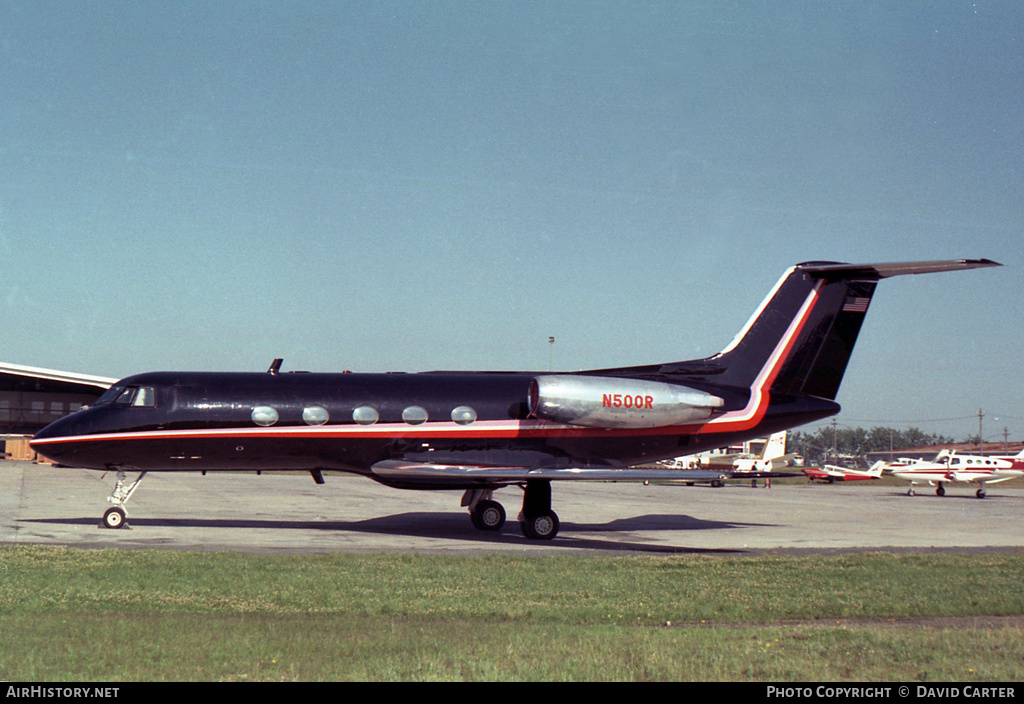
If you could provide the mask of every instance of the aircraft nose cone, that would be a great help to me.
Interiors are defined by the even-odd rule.
[[[81,425],[76,413],[59,419],[53,422],[36,432],[34,436],[30,441],[30,445],[34,451],[52,460],[56,460],[64,454],[65,444],[59,442],[60,438],[70,437],[82,434]]]
[[[70,422],[71,416],[66,416],[49,424],[36,432],[32,441],[49,439],[75,434],[77,433],[69,432],[71,424]]]

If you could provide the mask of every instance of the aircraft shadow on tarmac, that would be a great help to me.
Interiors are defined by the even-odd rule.
[[[762,529],[770,526],[763,524],[703,520],[684,515],[654,514],[618,519],[604,524],[563,522],[559,536],[550,542],[530,540],[523,535],[516,521],[511,518],[499,532],[485,532],[472,528],[465,514],[413,512],[355,521],[326,520],[322,521],[301,520],[186,518],[130,518],[128,528],[164,527],[260,530],[339,531],[466,541],[483,545],[518,543],[531,546],[558,548],[583,548],[597,550],[673,553],[743,553],[738,549],[699,548],[632,540],[628,534],[637,531],[669,533],[743,528]],[[106,532],[94,517],[58,519],[22,519],[24,523],[93,526]],[[587,534],[623,534],[620,539],[587,536]],[[130,534],[133,539],[145,539],[141,531]],[[258,536],[251,541],[258,545]]]

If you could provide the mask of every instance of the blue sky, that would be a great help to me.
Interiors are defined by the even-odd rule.
[[[293,2],[16,2],[0,0],[0,234],[3,361],[116,377],[154,369],[262,370],[280,356],[289,370],[531,369],[579,369],[686,359],[714,354],[729,342],[786,267],[806,260],[879,261],[988,257],[1005,267],[882,281],[840,393],[841,424],[914,426],[959,437],[974,433],[983,408],[987,438],[1024,438],[1021,311],[1024,210],[1024,10],[1019,2],[611,2],[445,1]]]

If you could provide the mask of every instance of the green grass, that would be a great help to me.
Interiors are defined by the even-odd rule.
[[[1024,615],[1024,554],[859,554],[817,557],[726,557],[712,556],[630,557],[448,557],[395,553],[367,555],[283,556],[17,547],[0,549],[0,678],[13,681],[262,680],[956,680],[1015,681],[1024,675],[1024,620],[934,622],[914,619]]]

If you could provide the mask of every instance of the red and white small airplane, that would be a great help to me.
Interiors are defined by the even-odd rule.
[[[802,470],[811,482],[817,480],[832,483],[839,481],[874,480],[880,478],[885,465],[884,461],[878,461],[869,470],[858,470],[845,468],[834,465],[826,464],[821,467],[806,467]]]
[[[1024,469],[1024,448],[1022,451],[1015,455],[993,455],[997,459],[1009,461],[1013,464],[1013,469]]]
[[[945,483],[972,483],[980,485],[975,494],[979,498],[985,498],[987,484],[1001,482],[1024,476],[1024,452],[1012,458],[1005,458],[976,455],[961,455],[943,450],[933,461],[906,459],[888,465],[890,473],[896,477],[910,481],[908,495],[914,495],[914,485],[927,483],[931,486],[936,486],[936,493],[939,497],[945,495]]]

